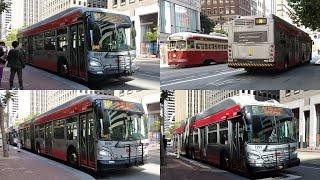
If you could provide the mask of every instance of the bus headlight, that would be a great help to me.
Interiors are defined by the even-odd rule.
[[[260,159],[260,156],[256,154],[248,152],[247,155],[248,159],[255,160]]]
[[[90,66],[93,67],[102,67],[102,64],[99,62],[95,60],[91,60],[89,63]]]
[[[104,150],[99,150],[99,155],[102,156],[106,157],[110,157],[110,153],[108,151]]]

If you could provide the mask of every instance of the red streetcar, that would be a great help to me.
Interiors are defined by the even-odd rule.
[[[228,59],[228,52],[227,54],[228,46],[228,39],[229,38],[215,35],[196,34],[198,33],[180,32],[182,33],[177,33],[173,34],[168,37],[168,64],[171,65],[185,66],[198,65],[208,65],[214,63],[214,64],[221,63],[226,63]]]

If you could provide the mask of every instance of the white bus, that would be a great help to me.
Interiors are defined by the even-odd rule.
[[[228,66],[234,68],[244,68],[248,71],[252,71],[256,69],[268,69],[285,70],[291,67],[311,61],[312,41],[308,34],[293,25],[274,15],[271,15],[267,17],[248,16],[240,17],[232,21],[229,28],[228,57]]]

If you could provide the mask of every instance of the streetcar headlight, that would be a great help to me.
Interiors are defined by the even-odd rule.
[[[102,67],[102,64],[99,62],[95,60],[91,60],[89,63],[90,66],[95,67]]]
[[[248,159],[255,160],[260,159],[260,156],[256,154],[248,152],[247,155]]]
[[[99,150],[99,154],[100,156],[109,157],[110,155],[110,153],[108,151],[104,150]]]

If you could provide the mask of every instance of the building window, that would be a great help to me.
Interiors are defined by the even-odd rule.
[[[285,92],[285,96],[290,96],[291,90],[286,90]]]
[[[294,90],[294,94],[298,94],[300,91],[301,90]]]
[[[117,5],[117,1],[119,0],[113,0],[113,6],[116,6]]]
[[[129,3],[134,3],[136,1],[134,0],[129,0]]]
[[[127,0],[121,0],[121,5],[124,5],[126,1]]]

